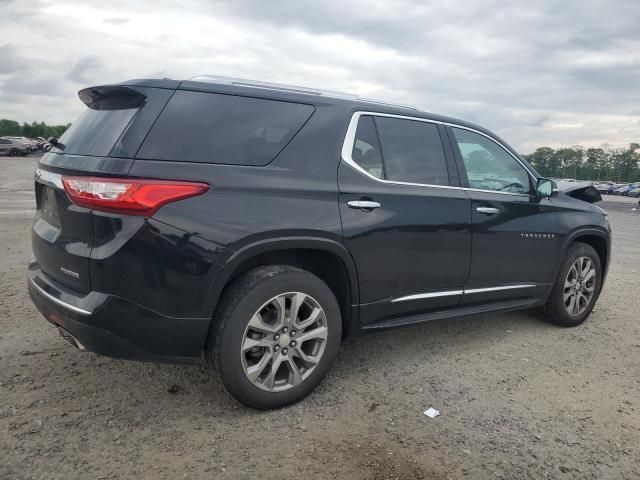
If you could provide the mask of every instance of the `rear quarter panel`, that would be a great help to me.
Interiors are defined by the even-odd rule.
[[[341,243],[342,230],[338,205],[337,176],[339,154],[349,113],[339,106],[320,104],[305,126],[276,159],[265,167],[161,161],[136,159],[129,173],[129,176],[200,181],[212,186],[206,194],[164,206],[153,216],[154,220],[181,230],[195,239],[201,239],[221,248],[221,265],[237,251],[248,245],[267,239],[299,237],[322,238]],[[217,273],[220,269],[218,265],[208,273],[207,281],[213,286],[218,282]],[[211,314],[217,298],[203,298]]]

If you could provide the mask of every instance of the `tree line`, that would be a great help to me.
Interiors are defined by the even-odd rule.
[[[524,156],[538,171],[542,175],[548,177],[573,178],[581,180],[610,180],[618,182],[633,182],[640,181],[640,143],[631,143],[627,148],[611,148],[605,145],[599,148],[585,148],[581,145],[556,149],[545,147],[540,147],[530,154]]]
[[[44,122],[37,122],[35,121],[30,124],[25,122],[22,125],[17,121],[6,119],[0,119],[0,136],[17,136],[33,138],[42,137],[46,139],[53,137],[59,138],[70,126],[72,124],[69,123],[65,125],[48,125]]]

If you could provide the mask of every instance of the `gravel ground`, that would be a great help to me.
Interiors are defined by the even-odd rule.
[[[541,479],[546,478],[640,478],[640,331],[638,303],[640,299],[640,211],[631,211],[636,202],[625,198],[608,198],[600,204],[609,212],[614,231],[614,255],[606,287],[589,321],[576,329],[563,329],[544,323],[536,311],[487,316],[376,334],[345,343],[330,375],[316,392],[294,407],[263,413],[246,409],[230,398],[217,380],[201,367],[147,364],[106,358],[77,351],[61,340],[28,300],[24,270],[29,254],[29,224],[33,214],[32,175],[36,159],[0,159],[0,478],[96,478],[197,478],[236,479],[351,478],[356,479],[475,478]],[[442,413],[432,420],[421,413],[430,405]]]

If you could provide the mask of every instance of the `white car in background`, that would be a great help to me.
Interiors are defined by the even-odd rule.
[[[31,146],[24,143],[20,141],[15,139],[15,137],[0,137],[0,155],[17,156],[25,156],[31,153]]]
[[[22,143],[28,147],[31,152],[35,151],[39,149],[38,142],[32,139],[27,137],[11,136],[7,136],[3,138],[16,140],[18,142]]]

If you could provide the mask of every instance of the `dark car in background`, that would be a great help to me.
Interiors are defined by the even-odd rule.
[[[637,185],[638,184],[626,184],[622,185],[613,191],[613,194],[616,195],[627,196],[630,191],[634,189]]]
[[[565,194],[538,173],[499,137],[479,126],[461,120],[341,94],[256,82],[203,77],[186,81],[140,80],[84,89],[78,94],[88,109],[39,161],[35,179],[37,210],[32,229],[33,256],[28,267],[28,287],[35,305],[72,345],[102,354],[132,359],[190,363],[204,361],[218,373],[229,393],[254,408],[275,408],[295,402],[313,390],[327,373],[343,337],[473,314],[541,307],[548,320],[562,326],[577,326],[589,316],[605,280],[610,254],[610,228],[603,210],[590,203],[600,198],[593,186],[572,183]]]
[[[637,184],[631,188],[627,193],[627,196],[632,197],[640,197],[640,185],[638,184]]]

